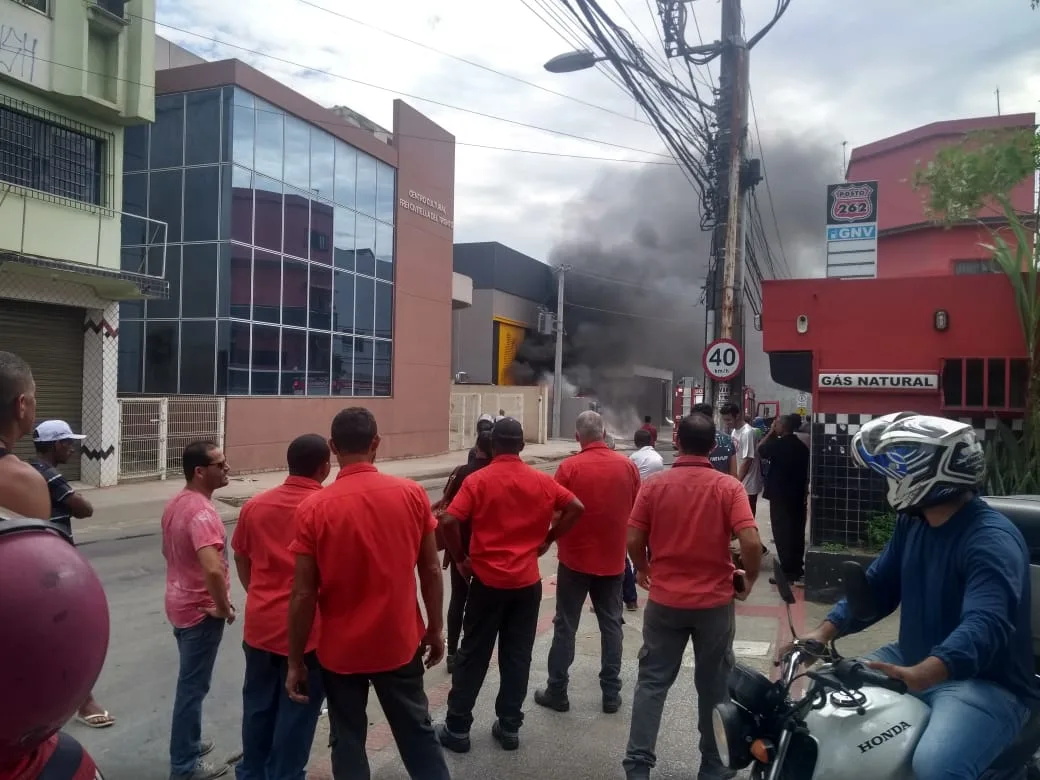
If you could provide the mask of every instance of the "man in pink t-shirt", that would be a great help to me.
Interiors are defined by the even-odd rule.
[[[174,705],[170,744],[171,780],[207,780],[226,774],[228,765],[213,766],[202,758],[214,748],[212,742],[201,740],[202,703],[209,689],[216,657],[225,625],[234,621],[236,613],[230,598],[225,526],[211,500],[212,492],[228,484],[228,465],[222,450],[211,442],[202,441],[189,444],[183,452],[183,469],[187,485],[167,504],[162,517],[163,554],[167,564],[165,607],[179,650],[179,673]]]

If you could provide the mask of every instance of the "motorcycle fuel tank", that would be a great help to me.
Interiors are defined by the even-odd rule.
[[[902,695],[878,688],[866,687],[858,692],[858,702],[853,702],[848,694],[830,692],[822,709],[811,711],[806,717],[806,724],[812,738],[818,745],[818,758],[812,780],[913,780],[911,764],[915,747],[930,717],[930,708],[911,694]],[[857,703],[866,711],[859,715]]]

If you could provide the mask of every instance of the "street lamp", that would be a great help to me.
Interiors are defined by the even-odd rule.
[[[590,69],[598,63],[609,59],[604,56],[599,56],[587,49],[581,49],[555,56],[543,65],[546,70],[553,73],[567,73]]]
[[[549,72],[558,74],[574,72],[589,69],[601,62],[608,61],[609,57],[596,54],[588,49],[579,49],[556,56],[545,63],[543,67]],[[617,62],[646,76],[652,77],[658,86],[672,92],[709,110],[713,110],[712,106],[690,92],[639,67],[624,59],[616,58]]]

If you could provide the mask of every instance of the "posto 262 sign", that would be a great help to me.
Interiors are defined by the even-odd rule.
[[[822,390],[846,390],[902,392],[908,391],[935,392],[939,390],[939,375],[935,373],[869,373],[829,372],[818,374],[818,387]]]
[[[876,222],[878,189],[876,181],[868,181],[829,185],[827,189],[828,204],[827,225],[838,225]]]

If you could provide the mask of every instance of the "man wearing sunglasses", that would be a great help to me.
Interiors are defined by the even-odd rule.
[[[225,625],[234,621],[236,613],[230,599],[226,529],[211,499],[214,491],[227,485],[229,467],[222,451],[214,442],[200,441],[188,445],[183,452],[183,467],[186,485],[167,505],[162,518],[163,555],[167,563],[165,603],[167,617],[172,625],[179,652],[179,672],[174,704],[170,746],[171,780],[208,780],[226,774],[228,765],[214,766],[202,758],[213,749],[213,742],[201,738],[202,703],[209,689],[216,658]]]

